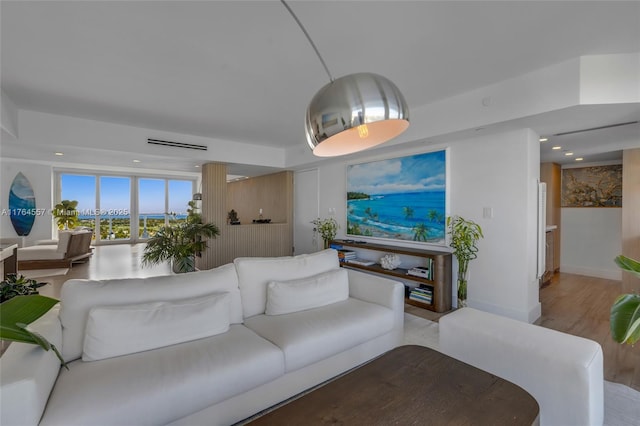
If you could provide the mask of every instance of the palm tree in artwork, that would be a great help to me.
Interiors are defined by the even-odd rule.
[[[428,213],[428,219],[432,222],[436,221],[439,219],[439,215],[437,211],[438,210],[430,210]]]
[[[427,239],[427,234],[428,230],[426,225],[423,223],[421,223],[416,225],[413,229],[414,234],[413,239],[415,241],[426,241]]]
[[[414,210],[412,207],[408,206],[404,207],[403,208],[403,212],[405,216],[405,219],[409,219],[413,217],[414,215]]]

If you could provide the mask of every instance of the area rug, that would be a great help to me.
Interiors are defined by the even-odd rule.
[[[605,407],[604,422],[604,426],[640,426],[640,392],[621,384],[605,381],[604,384],[604,403]],[[406,313],[405,312],[404,344],[410,344],[426,346],[438,351],[439,330],[437,323]]]
[[[22,270],[18,271],[18,275],[22,275],[30,279],[34,279],[47,277],[56,276],[66,275],[69,270],[68,268],[59,268],[55,269],[44,269],[26,270]]]

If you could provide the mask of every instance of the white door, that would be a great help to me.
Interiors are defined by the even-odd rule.
[[[314,239],[313,226],[310,222],[318,218],[319,212],[319,192],[318,169],[310,169],[297,172],[294,175],[294,255],[317,252],[319,247]]]

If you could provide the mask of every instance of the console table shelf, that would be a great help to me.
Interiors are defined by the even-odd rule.
[[[437,312],[445,312],[451,310],[452,278],[451,270],[452,258],[450,253],[433,251],[414,248],[401,247],[372,243],[366,243],[341,240],[333,240],[331,246],[340,246],[355,250],[366,250],[379,252],[378,259],[385,254],[391,253],[400,255],[432,260],[433,274],[433,280],[415,276],[407,275],[407,269],[399,268],[392,270],[383,269],[378,263],[371,265],[363,265],[346,262],[340,264],[342,266],[390,276],[415,283],[423,287],[431,287],[433,294],[431,304],[423,303],[405,297],[406,303]]]

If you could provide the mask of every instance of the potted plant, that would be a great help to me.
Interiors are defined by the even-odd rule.
[[[465,219],[459,216],[448,217],[446,223],[451,240],[449,245],[454,249],[453,253],[456,257],[458,262],[458,275],[457,284],[458,306],[459,308],[467,306],[467,286],[469,262],[477,257],[478,248],[476,244],[483,235],[481,227],[476,223]]]
[[[218,227],[212,223],[202,223],[201,215],[196,210],[195,204],[189,204],[190,210],[186,220],[178,223],[173,223],[162,227],[147,241],[142,260],[143,265],[157,264],[166,261],[171,261],[172,269],[175,273],[182,273],[195,271],[195,257],[207,248],[206,238],[216,238],[220,233]]]
[[[337,229],[340,229],[335,219],[331,218],[325,219],[318,218],[310,222],[315,226],[314,233],[319,233],[323,240],[325,249],[329,248],[330,241],[334,239],[337,233]]]
[[[50,310],[59,300],[39,295],[37,289],[47,283],[26,278],[22,275],[8,274],[5,280],[0,282],[0,335],[0,340],[19,342],[39,345],[47,351],[52,349],[60,360],[62,365],[67,367],[61,355],[55,346],[48,342],[46,338],[35,332],[28,330],[27,326]]]
[[[29,279],[23,276],[12,273],[7,275],[6,279],[0,282],[0,303],[8,300],[16,296],[38,294],[38,288],[44,286],[46,282],[39,282],[34,279]]]
[[[58,229],[63,230],[71,229],[75,228],[78,223],[78,213],[77,209],[78,201],[74,200],[63,200],[54,206],[52,213],[56,220],[58,227]]]
[[[610,310],[610,327],[612,336],[615,341],[622,343],[634,344],[640,340],[640,294],[637,293],[633,294],[621,294],[615,301]],[[640,262],[631,259],[622,255],[618,255],[615,259],[616,264],[622,269],[640,278]]]

